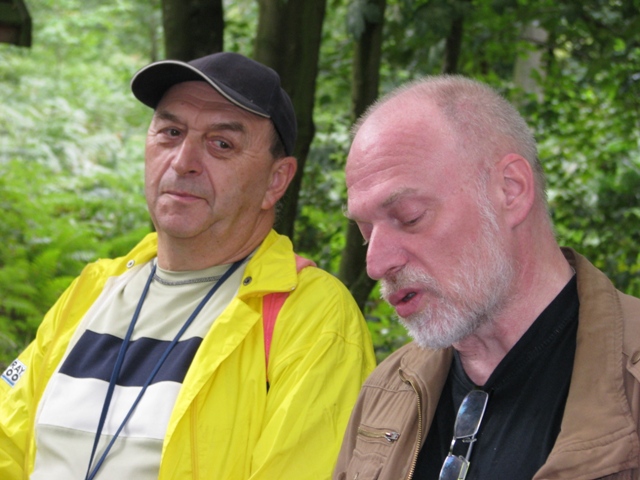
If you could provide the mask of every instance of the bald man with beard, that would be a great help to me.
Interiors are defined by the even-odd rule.
[[[618,292],[605,275],[572,249],[558,246],[546,203],[545,180],[532,133],[514,107],[488,86],[456,75],[424,78],[395,90],[372,106],[357,124],[347,162],[348,217],[357,223],[368,246],[367,273],[381,284],[382,297],[391,304],[414,341],[394,353],[377,368],[364,385],[350,421],[333,479],[497,480],[502,479],[638,479],[640,458],[640,300]]]

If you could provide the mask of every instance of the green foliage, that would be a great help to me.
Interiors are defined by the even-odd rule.
[[[150,228],[142,187],[142,154],[144,134],[150,111],[133,100],[127,89],[131,74],[149,60],[141,60],[142,45],[149,45],[148,37],[139,33],[141,23],[134,24],[148,8],[141,2],[108,4],[97,2],[34,0],[28,5],[34,21],[34,47],[28,50],[0,44],[0,93],[3,114],[0,118],[0,239],[0,365],[10,361],[31,339],[44,314],[87,262],[103,257],[122,255]]]
[[[335,146],[330,143],[326,145],[324,149],[320,147],[320,140],[318,140],[308,159],[300,201],[301,207],[296,223],[296,236],[297,248],[315,259],[319,266],[331,272],[336,272],[339,267],[339,255],[344,247],[344,230],[345,218],[342,211],[345,196],[343,171],[341,167],[344,161],[343,152],[335,150]]]
[[[233,0],[231,1],[225,1],[224,8],[225,23],[224,36],[224,50],[237,52],[251,57],[253,50],[253,33],[257,27],[258,3],[254,0]]]
[[[144,209],[125,211],[126,215],[119,217],[115,212],[122,197],[132,194],[112,187],[108,196],[102,190],[115,178],[85,178],[56,174],[49,166],[20,159],[0,164],[0,194],[2,210],[2,221],[0,225],[0,292],[0,363],[5,363],[29,342],[44,314],[87,262],[97,258],[122,254],[132,246],[132,238],[123,243],[122,233],[137,229],[140,236],[140,219],[144,217]],[[62,183],[52,183],[53,178]]]
[[[549,199],[560,242],[576,248],[607,274],[618,288],[636,296],[640,295],[640,219],[637,211],[640,204],[640,74],[640,8],[628,2],[602,2],[555,4],[541,20],[549,31],[552,50],[549,58],[547,76],[543,81],[545,102],[529,105],[526,110],[539,138],[540,153],[549,181]]]
[[[406,330],[399,322],[393,308],[380,297],[379,289],[379,285],[377,285],[367,303],[366,308],[367,313],[365,317],[372,336],[376,358],[378,363],[385,359],[387,356],[411,340]]]
[[[0,227],[0,300],[0,365],[10,361],[31,339],[43,316],[85,264],[98,258],[123,255],[149,230],[146,212],[139,192],[132,191],[133,184],[122,174],[99,175],[84,177],[55,172],[50,166],[22,159],[0,164],[0,201],[2,209],[2,221]]]
[[[559,103],[538,110],[534,116],[541,135],[540,150],[549,181],[549,199],[559,238],[562,243],[575,247],[606,273],[619,288],[634,295],[640,295],[640,218],[637,213],[640,202],[640,144],[633,118],[613,104],[605,89],[596,89],[587,86],[577,89],[566,80],[549,87]]]

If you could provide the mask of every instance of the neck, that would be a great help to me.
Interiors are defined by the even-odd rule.
[[[201,237],[195,238],[177,238],[158,232],[158,246],[157,263],[160,268],[173,271],[195,271],[219,265],[229,264],[246,257],[260,245],[269,232],[269,228],[263,232],[256,231],[242,241],[232,238]]]
[[[462,365],[469,378],[478,385],[484,385],[494,370],[506,355],[544,310],[556,297],[572,277],[573,272],[556,244],[553,249],[541,256],[531,257],[531,261],[520,264],[518,274],[508,302],[489,323],[470,336],[455,344],[454,348],[459,352]]]

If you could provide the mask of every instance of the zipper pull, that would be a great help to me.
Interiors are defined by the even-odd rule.
[[[379,439],[383,439],[390,443],[393,443],[399,439],[400,433],[391,430],[381,431],[373,431],[360,427],[358,430],[358,434],[369,438]]]
[[[400,436],[401,435],[397,432],[393,431],[388,431],[390,432],[385,432],[384,436],[388,442],[392,443],[398,440]]]

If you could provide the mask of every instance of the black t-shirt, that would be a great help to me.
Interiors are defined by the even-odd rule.
[[[471,456],[467,480],[522,480],[531,479],[546,460],[558,435],[569,388],[575,352],[579,304],[575,274],[562,291],[542,313],[496,368],[482,389],[490,393],[488,403]],[[433,422],[419,456],[414,476],[414,480],[436,480],[451,444],[456,413],[463,398],[470,390],[477,388],[464,372],[456,352]]]

